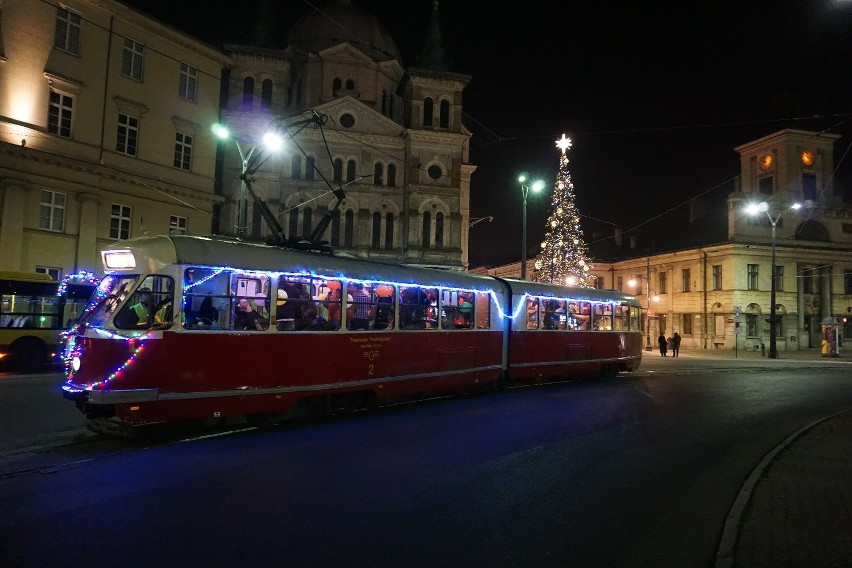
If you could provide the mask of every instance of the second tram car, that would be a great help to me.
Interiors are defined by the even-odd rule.
[[[246,416],[251,423],[267,424],[312,413],[343,412],[402,398],[494,387],[506,382],[636,370],[642,359],[641,309],[637,298],[619,292],[532,283],[447,271],[391,265],[208,237],[176,235],[132,239],[101,251],[106,275],[66,347],[67,380],[62,391],[90,418],[103,418],[127,425]]]

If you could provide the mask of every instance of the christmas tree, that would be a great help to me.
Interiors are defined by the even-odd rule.
[[[572,146],[571,140],[563,134],[561,139],[556,141],[556,145],[561,151],[559,170],[556,179],[550,214],[546,226],[546,233],[541,252],[534,265],[537,270],[534,280],[539,282],[587,286],[587,280],[590,264],[587,255],[587,248],[582,238],[582,231],[580,227],[580,217],[575,201],[574,189],[568,166],[567,150]]]

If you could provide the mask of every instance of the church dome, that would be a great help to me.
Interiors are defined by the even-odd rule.
[[[313,10],[302,17],[293,25],[288,34],[288,45],[310,52],[317,52],[344,42],[349,43],[376,61],[383,61],[394,59],[402,63],[399,51],[393,39],[384,27],[374,16],[355,6],[348,0],[337,0],[326,5],[318,10]]]

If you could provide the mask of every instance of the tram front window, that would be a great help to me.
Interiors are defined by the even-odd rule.
[[[115,313],[116,309],[125,299],[128,293],[138,280],[139,275],[123,276],[109,275],[104,278],[91,298],[87,308],[88,316],[85,312],[80,321],[94,327],[102,327],[107,320]]]
[[[171,323],[173,312],[173,297],[174,285],[171,278],[162,276],[147,276],[130,299],[123,306],[114,319],[115,327],[122,329],[145,329],[156,326],[162,327]]]

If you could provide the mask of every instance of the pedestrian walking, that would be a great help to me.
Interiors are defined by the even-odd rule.
[[[672,347],[673,357],[679,357],[679,351],[681,340],[682,339],[678,332],[674,332],[672,339]]]
[[[658,343],[661,356],[666,356],[667,352],[667,340],[663,332],[661,332],[658,339]]]

